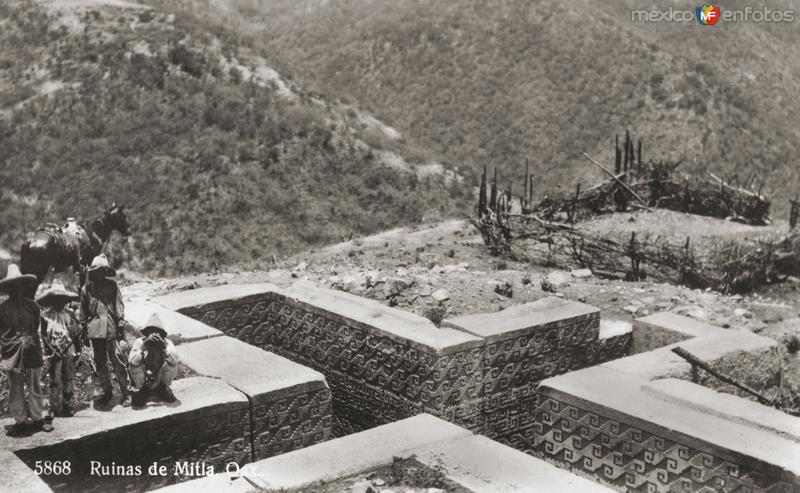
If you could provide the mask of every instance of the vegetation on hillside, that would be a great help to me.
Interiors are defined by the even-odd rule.
[[[230,24],[237,23],[270,58],[332,95],[347,95],[401,131],[455,162],[472,163],[476,170],[485,164],[501,166],[501,183],[520,183],[526,157],[539,177],[537,193],[575,190],[573,180],[592,182],[601,175],[580,156],[584,150],[605,163],[613,162],[613,135],[628,128],[645,138],[646,154],[659,160],[684,160],[683,172],[710,170],[725,179],[745,181],[752,172],[767,179],[777,215],[785,214],[787,201],[800,187],[800,99],[800,36],[795,23],[734,23],[705,27],[695,23],[631,23],[631,10],[643,8],[641,2],[622,0],[607,2],[557,2],[550,0],[455,0],[446,2],[415,0],[273,0],[269,2],[234,0],[220,15]],[[219,2],[193,0],[199,11],[214,11]],[[800,7],[795,0],[772,3],[770,9]],[[747,2],[737,0],[726,4],[725,9],[743,7]],[[685,2],[671,7],[694,9],[696,4]],[[243,16],[236,18],[230,5],[236,4]]]
[[[425,178],[384,165],[361,131],[322,99],[303,92],[297,84],[285,85],[246,76],[259,69],[238,36],[221,28],[212,32],[191,17],[152,10],[109,7],[51,10],[36,2],[0,0],[0,159],[0,245],[15,251],[28,231],[47,222],[60,222],[70,214],[89,221],[113,201],[125,204],[136,233],[126,245],[111,240],[115,263],[154,274],[212,270],[229,263],[256,261],[330,241],[454,211],[462,194],[458,182],[447,183],[438,175]]]

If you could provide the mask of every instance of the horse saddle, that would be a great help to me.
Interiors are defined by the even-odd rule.
[[[43,227],[38,229],[37,232],[40,232],[50,236],[60,249],[80,248],[81,242],[81,232],[67,230],[62,227],[52,223],[48,223]]]

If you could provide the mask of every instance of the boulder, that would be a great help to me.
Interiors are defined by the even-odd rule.
[[[450,299],[450,295],[449,291],[443,288],[441,288],[435,291],[434,291],[432,295],[433,299],[439,303],[445,302],[446,301]]]
[[[571,276],[575,278],[582,279],[589,278],[593,276],[592,270],[588,269],[576,269],[571,271]]]

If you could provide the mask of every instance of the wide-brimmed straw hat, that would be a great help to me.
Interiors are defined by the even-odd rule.
[[[145,327],[140,330],[141,334],[145,337],[153,333],[157,333],[165,339],[168,335],[163,322],[160,317],[157,313],[153,313],[149,318],[145,325]]]
[[[60,280],[54,280],[50,287],[44,290],[36,299],[37,303],[45,305],[55,303],[60,300],[63,301],[69,301],[76,300],[80,297],[78,294],[67,289]]]
[[[19,286],[30,288],[35,286],[38,281],[36,276],[31,274],[22,274],[17,264],[12,263],[8,265],[6,277],[0,281],[0,291],[7,291]]]
[[[107,276],[112,277],[116,275],[116,271],[111,267],[107,258],[105,254],[100,254],[94,258],[89,268],[88,267],[88,272],[95,272],[101,270]]]

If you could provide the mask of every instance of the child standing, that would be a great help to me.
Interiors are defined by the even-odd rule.
[[[73,396],[73,380],[75,373],[75,366],[76,350],[80,351],[80,325],[77,317],[73,310],[67,304],[78,299],[78,294],[66,289],[60,281],[55,280],[50,287],[39,295],[36,302],[40,305],[44,328],[45,340],[44,345],[50,361],[48,370],[50,409],[51,415],[67,417],[73,414],[71,403]]]

